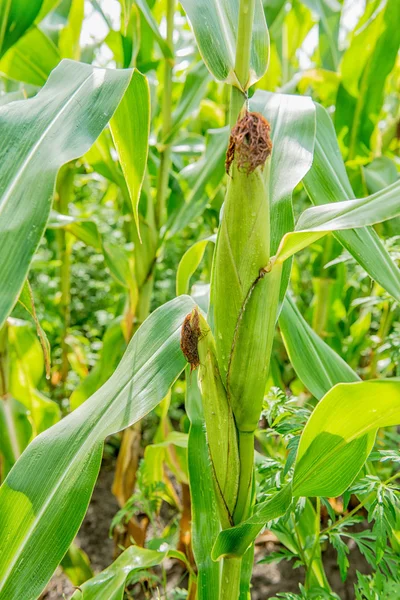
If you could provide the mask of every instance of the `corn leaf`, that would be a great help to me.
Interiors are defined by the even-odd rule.
[[[125,586],[129,577],[134,571],[149,568],[158,565],[171,553],[145,549],[137,546],[132,546],[127,549],[108,567],[91,579],[82,584],[73,595],[71,600],[123,600]],[[177,552],[172,555],[180,555]]]
[[[27,274],[32,257],[39,243],[48,219],[57,171],[62,165],[86,152],[110,119],[132,78],[133,70],[120,71],[99,69],[65,59],[52,73],[45,87],[32,99],[10,103],[0,107],[0,125],[2,133],[0,192],[0,281],[7,281],[7,286],[2,286],[0,294],[0,326],[4,321],[16,301]],[[136,77],[131,85],[136,86]],[[24,144],[19,143],[23,136]]]
[[[366,460],[372,448],[378,428],[398,425],[400,421],[400,380],[392,379],[337,384],[327,393],[314,410],[302,434],[296,459],[293,483],[293,494],[300,496],[317,496],[336,497],[343,493],[355,478]]]
[[[257,91],[251,100],[250,105],[251,110],[261,113],[271,123],[271,138],[273,143],[269,184],[270,197],[271,231],[271,256],[276,253],[280,242],[285,233],[293,231],[294,227],[294,220],[292,204],[292,192],[312,166],[315,134],[315,107],[310,98],[291,95],[275,94],[262,91]],[[281,298],[283,298],[287,288],[290,272],[289,262],[283,269],[281,289]]]
[[[24,0],[0,0],[0,58],[16,42],[29,28],[33,23],[39,14],[44,0],[31,0],[27,2]]]
[[[385,221],[400,215],[400,180],[386,188],[362,199],[347,200],[330,204],[326,204],[308,209],[301,214],[296,226],[296,231],[286,234],[283,239],[276,255],[276,261],[280,263],[286,260],[294,254],[330,232],[342,229],[352,229],[365,227]]]
[[[313,395],[318,399],[322,398],[335,384],[339,383],[359,381],[359,377],[338,354],[323,341],[308,324],[301,314],[291,297],[287,295],[283,303],[279,319],[280,328],[290,361],[299,377]]]
[[[341,68],[342,80],[338,90],[335,115],[335,123],[338,136],[348,148],[347,159],[351,160],[359,156],[370,156],[370,149],[371,137],[378,122],[384,98],[385,81],[395,65],[400,43],[400,31],[398,25],[400,21],[400,3],[396,0],[385,0],[385,1],[369,3],[354,33],[349,47],[344,55]]]
[[[114,374],[94,395],[67,417],[40,435],[31,443],[13,468],[0,490],[0,599],[21,598],[32,600],[39,595],[74,538],[86,511],[99,469],[105,437],[126,427],[137,421],[150,411],[164,398],[173,382],[186,365],[180,347],[180,331],[184,317],[195,306],[189,297],[180,297],[155,311],[137,331]],[[34,555],[35,561],[29,559]]]
[[[41,87],[45,83],[51,71],[56,67],[60,60],[60,56],[56,46],[38,27],[32,27],[6,54],[0,61],[0,72],[12,79]]]
[[[110,127],[114,143],[118,153],[121,166],[126,182],[131,200],[133,213],[136,225],[139,232],[139,223],[138,208],[140,193],[145,171],[147,160],[148,140],[150,128],[150,95],[148,83],[146,77],[137,71],[133,71],[131,82],[110,122]]]
[[[176,291],[177,295],[189,293],[189,289],[190,279],[200,264],[204,255],[205,250],[209,242],[215,243],[216,239],[216,235],[213,235],[208,238],[199,241],[192,245],[185,253],[179,263],[177,272],[176,283]]]
[[[353,199],[354,195],[339,148],[333,124],[326,110],[316,103],[317,127],[313,164],[303,181],[304,186],[313,204],[320,205],[327,203]],[[350,230],[333,233],[338,240],[368,273],[371,278],[375,280],[395,298],[400,300],[400,275],[399,270],[393,262],[374,229],[366,228],[355,231]]]
[[[190,368],[187,366],[186,375],[187,379],[186,396],[186,411],[191,424],[188,441],[188,464],[192,511],[192,545],[198,571],[198,600],[207,600],[213,598],[218,598],[220,579],[218,563],[214,562],[211,557],[212,548],[220,529],[217,506],[214,491],[213,475],[210,469],[210,457],[207,442],[201,394],[195,377],[190,377]]]
[[[181,0],[182,5],[187,14],[194,32],[201,55],[209,70],[216,79],[244,88],[248,88],[261,78],[268,67],[269,55],[269,36],[261,0],[255,0],[254,26],[252,35],[250,67],[250,80],[246,82],[239,82],[235,73],[235,60],[238,35],[239,5],[239,0],[206,0],[202,2],[195,0]]]

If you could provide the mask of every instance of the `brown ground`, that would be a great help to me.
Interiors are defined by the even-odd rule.
[[[77,538],[78,545],[85,550],[90,559],[92,567],[96,573],[108,566],[113,561],[114,545],[108,534],[111,521],[118,509],[118,505],[111,491],[113,476],[113,469],[108,465],[103,465],[93,495],[87,514],[84,520]],[[256,564],[268,552],[278,551],[279,547],[272,541],[273,537],[266,535],[264,543],[257,547],[252,583],[252,600],[265,600],[274,596],[279,592],[298,592],[298,583],[304,581],[304,572],[302,568],[293,569],[292,564],[285,561],[275,564]],[[350,559],[351,565],[346,583],[341,582],[339,571],[336,562],[336,553],[331,547],[324,555],[324,565],[329,580],[334,590],[342,600],[354,600],[353,584],[356,580],[356,569],[364,573],[368,572],[368,567],[363,558],[356,549],[351,549]],[[73,586],[59,568],[51,580],[42,600],[69,600],[74,591]],[[181,566],[175,561],[169,561],[167,567],[170,590],[177,586],[183,586],[182,579],[184,575]],[[143,594],[139,590],[134,593],[135,600],[142,600]],[[168,597],[156,595],[152,599],[168,600]]]

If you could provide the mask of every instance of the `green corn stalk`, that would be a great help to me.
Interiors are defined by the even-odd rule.
[[[254,14],[254,0],[241,0],[240,5],[236,75],[242,89],[232,88],[231,105],[231,120],[232,128],[226,163],[229,178],[214,258],[211,283],[209,320],[214,337],[203,319],[199,328],[197,351],[192,367],[199,365],[199,379],[206,425],[208,443],[218,501],[222,508],[221,525],[224,529],[230,521],[237,524],[249,516],[254,497],[254,434],[260,416],[267,378],[278,309],[282,266],[270,263],[270,214],[269,187],[271,143],[268,123],[261,115],[247,112],[245,100],[249,73],[250,45]],[[241,576],[241,558],[225,558],[223,567],[220,599],[238,598]],[[228,487],[226,478],[227,468],[232,481]],[[193,325],[194,313],[185,320]],[[221,441],[224,432],[226,440]]]

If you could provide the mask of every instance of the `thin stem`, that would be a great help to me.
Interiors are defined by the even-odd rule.
[[[346,515],[341,518],[331,525],[320,532],[320,535],[324,535],[341,525],[348,520],[366,505],[374,496],[374,492],[372,492],[367,496],[353,509]],[[383,482],[383,485],[386,485],[392,481],[396,480],[396,479],[400,478],[400,472],[397,472],[389,478]]]
[[[320,498],[316,497],[315,531],[316,531],[315,538],[308,564],[306,564],[307,572],[306,579],[306,583],[309,585],[311,579],[310,574],[313,573],[313,565],[316,554],[319,547],[320,539],[320,522],[321,516],[320,512],[321,506]]]
[[[164,82],[162,104],[162,120],[161,141],[163,145],[160,152],[160,163],[157,186],[156,207],[156,222],[159,231],[166,221],[166,203],[168,192],[168,186],[169,172],[171,161],[171,147],[167,140],[171,129],[172,119],[172,84],[173,60],[167,57],[165,60],[164,75]],[[167,35],[166,40],[172,51],[173,45],[174,19],[175,7],[175,0],[167,0]]]
[[[236,600],[239,598],[240,588],[241,564],[242,560],[241,558],[225,558],[223,562],[223,567],[221,581],[220,595],[219,600]]]

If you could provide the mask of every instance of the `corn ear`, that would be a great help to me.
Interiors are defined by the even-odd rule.
[[[270,244],[269,174],[271,144],[268,136],[269,126],[261,128],[263,116],[248,112],[232,131],[227,157],[227,165],[230,171],[230,175],[217,242],[212,275],[210,318],[215,336],[218,362],[229,401],[234,413],[237,427],[241,431],[254,431],[260,415],[267,377],[279,294],[280,268],[275,267],[269,274]]]
[[[232,517],[236,503],[239,477],[239,463],[237,433],[233,413],[227,399],[226,392],[221,379],[218,367],[214,338],[208,324],[196,308],[186,318],[184,326],[188,336],[189,326],[192,332],[193,344],[186,340],[181,345],[193,367],[194,363],[199,367],[198,378],[202,399],[210,457],[212,464],[216,489],[216,494],[219,506],[221,523],[223,527],[230,527],[233,523]],[[197,345],[197,355],[195,350],[194,341]]]

